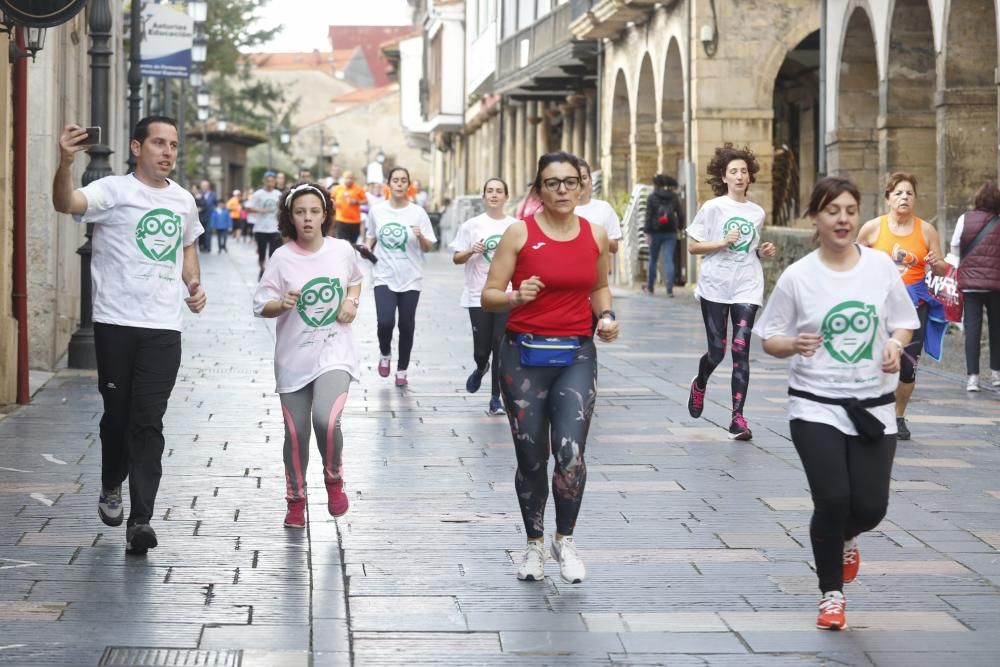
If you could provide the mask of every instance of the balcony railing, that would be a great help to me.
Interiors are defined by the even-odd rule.
[[[574,39],[568,27],[572,22],[590,10],[594,0],[571,0],[539,19],[530,26],[501,41],[498,50],[497,73],[500,79],[511,75]]]

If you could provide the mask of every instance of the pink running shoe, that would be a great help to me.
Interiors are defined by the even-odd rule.
[[[406,371],[397,371],[395,378],[395,386],[400,387],[404,387],[408,385],[407,375]]]
[[[328,495],[328,510],[330,515],[336,518],[345,515],[349,508],[349,500],[347,495],[344,491],[343,480],[332,481],[326,482],[326,486]]]
[[[390,363],[391,359],[387,356],[381,356],[379,360],[378,367],[378,372],[381,377],[388,377],[390,373]]]
[[[746,421],[742,414],[737,412],[733,414],[729,431],[732,435],[732,439],[742,441],[747,441],[752,439],[752,433],[748,426]]]
[[[692,417],[696,418],[700,417],[703,411],[705,394],[707,387],[700,389],[697,386],[697,376],[691,382],[689,394],[688,407],[689,413]]]

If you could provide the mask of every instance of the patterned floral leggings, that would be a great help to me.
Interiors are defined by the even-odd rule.
[[[749,347],[751,332],[759,306],[751,304],[729,304],[712,302],[702,298],[700,302],[708,341],[708,352],[701,358],[696,383],[701,390],[706,387],[710,376],[715,369],[724,359],[727,345],[727,320],[732,319],[734,330],[732,345],[733,370],[731,383],[732,391],[733,413],[742,413],[749,384]]]
[[[556,530],[561,535],[572,535],[581,504],[586,478],[584,450],[596,399],[597,364],[595,347],[592,339],[584,338],[572,365],[561,367],[521,366],[519,348],[512,334],[508,333],[502,339],[500,357],[501,389],[511,428],[517,461],[515,487],[527,536],[531,539],[543,538],[544,532],[544,514],[549,492],[547,473],[550,450],[555,460],[552,484],[556,517]]]

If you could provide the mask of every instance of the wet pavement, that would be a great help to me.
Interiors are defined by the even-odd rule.
[[[889,515],[877,531],[861,537],[861,576],[847,587],[849,632],[831,633],[813,629],[818,595],[807,536],[811,504],[804,476],[786,432],[784,363],[754,352],[747,415],[756,437],[748,444],[727,439],[729,378],[723,364],[710,384],[704,419],[690,419],[684,404],[705,337],[695,301],[682,289],[676,299],[619,293],[615,306],[624,331],[618,344],[599,345],[599,400],[587,452],[589,476],[576,536],[589,580],[576,586],[563,583],[551,559],[544,582],[519,582],[514,576],[525,540],[513,491],[514,455],[506,419],[486,416],[488,390],[469,396],[463,386],[473,366],[467,314],[457,306],[462,271],[441,254],[429,259],[408,390],[378,376],[373,305],[367,285],[356,327],[364,369],[344,412],[345,477],[352,510],[336,522],[327,514],[318,455],[312,456],[308,530],[285,529],[280,410],[272,385],[273,322],[254,320],[249,308],[257,267],[249,246],[230,241],[231,254],[203,256],[203,280],[210,298],[204,314],[188,317],[182,367],[166,418],[167,449],[155,521],[161,545],[143,558],[124,555],[124,528],[109,528],[98,521],[100,401],[93,372],[61,371],[24,407],[0,422],[0,665],[172,664],[253,665],[824,665],[996,665],[1000,657],[1000,393],[965,394],[963,379],[926,369],[919,378],[909,422],[915,439],[898,447]]]

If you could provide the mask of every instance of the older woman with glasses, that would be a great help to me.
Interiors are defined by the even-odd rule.
[[[551,552],[566,583],[582,583],[587,573],[574,545],[573,535],[586,480],[585,445],[596,398],[597,361],[592,331],[592,313],[599,317],[598,338],[609,343],[617,338],[618,330],[607,281],[609,242],[604,228],[573,213],[579,202],[582,181],[579,159],[563,151],[542,155],[532,189],[542,200],[542,210],[506,228],[494,256],[481,298],[484,310],[510,313],[500,352],[501,390],[511,427],[517,461],[515,486],[528,542],[524,560],[517,574],[520,580],[537,581],[544,579],[544,513],[549,493],[547,467],[550,451],[556,460],[551,489],[555,499],[556,529]],[[516,289],[508,293],[508,282]]]

